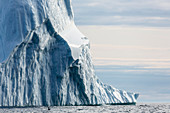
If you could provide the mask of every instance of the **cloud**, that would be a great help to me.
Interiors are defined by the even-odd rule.
[[[100,3],[98,2],[93,2],[91,3],[90,3],[86,6],[94,7],[100,5]]]
[[[169,0],[142,0],[84,0],[86,1],[80,0],[73,0],[73,4],[75,13],[75,19],[77,24],[82,25],[133,25],[152,26],[157,26],[159,27],[166,26],[170,27],[170,21],[169,23],[170,17],[170,4]]]
[[[152,47],[136,46],[130,45],[118,45],[104,44],[92,44],[91,47],[94,48],[92,47],[97,48],[103,48],[104,47],[114,49],[114,48],[117,49],[126,49],[124,48],[128,49],[132,49],[145,50],[153,50],[160,51],[158,50],[162,51],[165,50],[166,51],[170,51],[170,48],[166,48]]]
[[[92,50],[92,54],[94,57],[94,63],[97,65],[106,65],[110,64],[129,65],[143,64],[154,65],[154,67],[166,67],[170,68],[170,48],[152,47],[139,46],[119,45],[102,45],[93,44],[95,45],[91,45]]]
[[[170,60],[170,44],[169,46],[170,38],[170,29],[168,28],[163,28],[143,27],[138,27],[118,26],[120,27],[114,26],[79,26],[79,29],[89,38],[91,45],[91,49],[92,57],[93,57],[95,61],[94,63],[100,65],[107,65],[111,64],[116,65],[118,64],[123,65],[134,65],[142,63],[143,64],[151,64],[151,65],[155,63],[157,66],[154,65],[154,67],[158,67],[159,65],[164,68],[167,64],[167,62],[162,62],[167,60],[170,64],[169,58]],[[105,59],[103,60],[95,60],[98,58]],[[127,59],[125,62],[124,59]],[[110,61],[108,60],[106,59],[110,59]],[[130,60],[130,59],[134,59],[134,60]]]
[[[132,66],[135,67],[136,71],[137,70],[142,68],[142,70],[168,70],[170,69],[170,59],[132,59],[116,58],[94,58],[93,61],[94,59],[94,64],[97,66],[112,66],[114,65],[118,67],[121,66],[130,66],[128,67]]]
[[[145,68],[145,65],[141,64],[137,65],[99,65],[95,66],[96,74],[103,81],[108,84],[111,84],[117,88],[122,89],[127,91],[138,92],[140,95],[138,102],[169,102],[170,90],[169,89],[170,81],[169,83],[170,77],[170,72],[169,68],[163,68],[155,69]],[[155,61],[155,60],[156,59],[152,60]]]

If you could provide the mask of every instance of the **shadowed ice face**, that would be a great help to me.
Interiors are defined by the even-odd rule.
[[[0,53],[0,63],[6,60],[9,56],[13,49],[19,44],[26,38],[27,34],[42,24],[42,23],[46,18],[50,18],[51,22],[53,23],[55,28],[57,32],[61,32],[66,25],[69,24],[73,17],[72,10],[70,4],[70,0],[47,0],[49,1],[43,0],[26,0],[22,1],[18,0],[1,0],[0,3]]]

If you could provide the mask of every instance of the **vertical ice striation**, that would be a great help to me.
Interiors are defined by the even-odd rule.
[[[31,31],[42,24],[42,23],[46,18],[50,19],[53,24],[56,31],[57,32],[61,32],[68,25],[73,21],[73,16],[69,0],[21,0],[1,0],[0,3],[0,42],[3,47],[0,49],[0,53],[4,53],[0,55],[0,62],[4,61],[8,58],[10,54],[17,44],[20,44]]]
[[[76,27],[73,20],[73,14],[70,0],[20,0],[1,0],[0,3],[0,70],[0,106],[31,106],[64,105],[95,105],[106,104],[129,103],[135,103],[138,96],[138,94],[125,92],[104,84],[98,79],[95,75],[91,58],[89,41]]]

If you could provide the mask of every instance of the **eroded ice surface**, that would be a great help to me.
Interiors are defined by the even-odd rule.
[[[16,45],[21,43],[31,31],[32,30],[41,25],[43,21],[47,18],[52,22],[56,32],[61,32],[68,25],[73,21],[73,17],[72,10],[70,3],[70,0],[47,0],[49,1],[43,0],[1,0],[0,3],[0,46],[1,44],[0,53],[0,62],[2,62],[6,60],[9,56]]]
[[[128,92],[116,89],[114,87],[103,84],[95,75],[90,53],[90,48],[89,41],[76,27],[73,20],[73,15],[70,0],[37,0],[39,1],[31,0],[0,0],[0,5],[0,51],[0,106],[44,106],[51,105],[49,106],[62,105],[98,105],[102,104],[125,103],[135,103],[138,96],[138,94]]]

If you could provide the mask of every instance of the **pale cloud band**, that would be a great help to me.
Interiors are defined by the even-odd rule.
[[[143,71],[159,73],[170,73],[169,68],[170,70],[170,44],[169,46],[170,38],[170,28],[163,28],[141,27],[131,27],[111,26],[79,26],[79,29],[90,39],[91,45],[91,50],[95,66],[107,66],[107,67],[111,66],[124,67],[124,66],[127,68],[121,68],[118,70],[124,71],[139,72]],[[106,69],[106,71],[110,71],[107,68]],[[103,71],[105,70],[101,70],[99,71]]]

